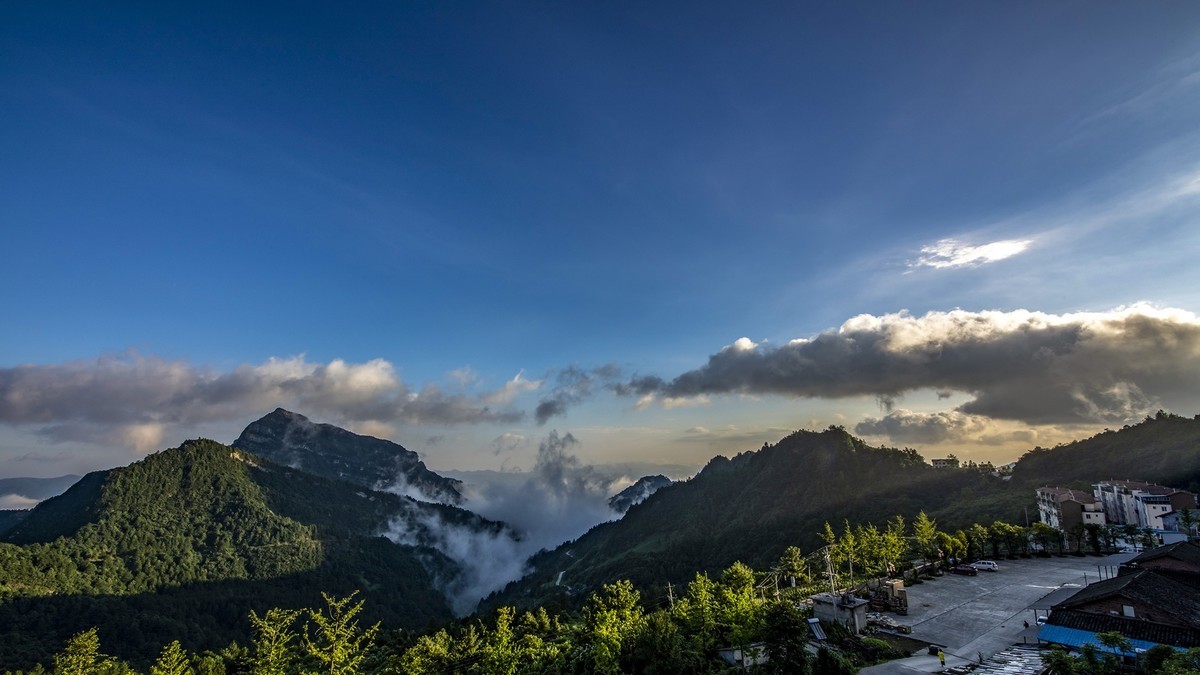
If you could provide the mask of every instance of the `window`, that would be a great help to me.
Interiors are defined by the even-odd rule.
[[[1131,618],[1135,617],[1135,613],[1133,605],[1123,605],[1123,615]]]

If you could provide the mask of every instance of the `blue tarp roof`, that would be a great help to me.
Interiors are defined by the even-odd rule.
[[[1038,639],[1043,641],[1066,646],[1077,649],[1088,643],[1092,644],[1100,651],[1116,653],[1116,650],[1106,647],[1100,643],[1094,632],[1070,628],[1049,624],[1041,625],[1038,634]],[[1136,639],[1130,639],[1133,648],[1138,651],[1147,650],[1159,643]],[[1172,647],[1178,651],[1187,651],[1186,648]],[[1131,656],[1136,654],[1126,652]]]

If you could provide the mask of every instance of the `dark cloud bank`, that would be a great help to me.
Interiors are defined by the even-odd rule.
[[[954,411],[963,415],[1038,424],[1120,423],[1142,416],[1167,399],[1192,401],[1200,378],[1200,320],[1189,312],[1138,306],[1108,312],[1055,315],[1032,312],[934,312],[918,317],[905,313],[854,317],[835,330],[777,347],[758,345],[745,338],[711,356],[707,364],[668,381],[654,376],[631,379],[616,388],[620,394],[644,397],[683,398],[732,393],[769,394],[811,398],[874,396],[889,408],[899,396],[922,389],[962,393],[973,397]],[[968,417],[946,417],[951,426],[969,424]],[[931,434],[944,425],[930,424]]]

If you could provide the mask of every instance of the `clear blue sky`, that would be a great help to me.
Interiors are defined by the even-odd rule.
[[[843,424],[877,442],[996,459],[1140,417],[1159,406],[1194,415],[1200,374],[1200,5],[1186,2],[678,3],[354,3],[340,8],[304,3],[47,3],[10,3],[0,10],[0,308],[0,475],[35,475],[111,466],[200,433],[231,441],[244,424],[278,406],[397,440],[442,468],[525,466],[549,429],[573,432],[585,461],[702,462],[809,425]]]

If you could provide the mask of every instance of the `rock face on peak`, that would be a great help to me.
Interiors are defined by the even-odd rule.
[[[673,483],[671,479],[661,475],[644,476],[633,484],[611,497],[608,502],[611,509],[623,514],[633,506],[645,500],[656,491]]]
[[[399,492],[431,501],[457,505],[463,502],[460,481],[444,477],[426,468],[416,453],[390,441],[356,434],[329,424],[315,423],[302,415],[279,408],[247,426],[232,446],[283,464],[324,477],[349,481],[371,489]]]

